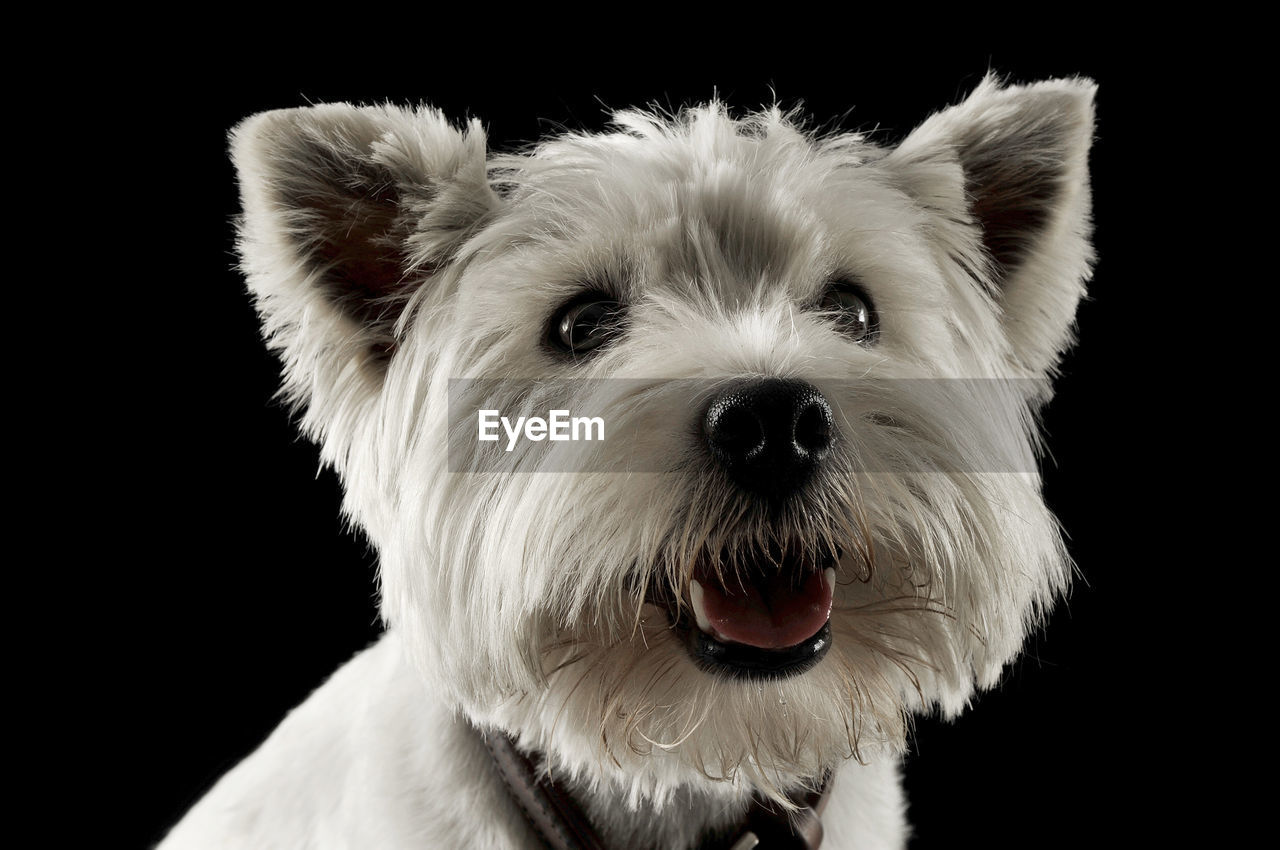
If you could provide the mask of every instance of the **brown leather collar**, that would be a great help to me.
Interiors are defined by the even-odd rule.
[[[515,742],[502,731],[477,729],[504,783],[530,826],[549,850],[605,850],[603,843],[581,809],[564,788],[515,746]],[[822,844],[823,830],[820,815],[825,807],[833,779],[828,771],[817,789],[790,799],[801,808],[790,815],[756,796],[740,828],[734,830],[727,839],[715,839],[703,844],[699,850],[815,850]]]

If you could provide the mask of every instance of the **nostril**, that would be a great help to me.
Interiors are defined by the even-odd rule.
[[[735,462],[749,461],[765,450],[767,439],[765,428],[758,415],[750,406],[744,405],[736,395],[730,395],[709,407],[706,419],[707,438],[711,446],[727,460]]]
[[[815,394],[801,407],[795,423],[794,438],[797,446],[814,460],[820,460],[831,446],[832,440],[832,414],[829,406],[822,396]]]

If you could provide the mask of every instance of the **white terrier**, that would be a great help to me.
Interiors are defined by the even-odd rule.
[[[814,136],[774,109],[735,120],[718,103],[672,116],[619,112],[613,134],[560,136],[525,154],[488,157],[479,123],[456,129],[437,110],[331,105],[258,114],[231,134],[244,205],[239,251],[270,345],[284,360],[284,389],[345,485],[345,510],[378,549],[386,636],[340,670],[187,814],[163,847],[562,848],[903,847],[908,833],[898,772],[912,712],[959,713],[977,688],[989,687],[1069,580],[1070,562],[1041,494],[1036,423],[1092,264],[1087,157],[1093,130],[1093,83],[1078,79],[1007,88],[988,77],[967,100],[930,118],[891,150],[852,134]]]

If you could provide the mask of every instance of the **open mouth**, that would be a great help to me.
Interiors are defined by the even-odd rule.
[[[818,662],[829,648],[831,640],[829,622],[838,554],[820,555],[796,547],[772,547],[732,559],[724,552],[718,562],[707,556],[698,560],[690,586],[687,610],[672,614],[677,627],[685,632],[686,645],[692,657],[705,670],[738,678],[759,679],[783,678],[804,672]]]

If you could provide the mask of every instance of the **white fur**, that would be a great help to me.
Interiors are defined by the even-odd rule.
[[[612,847],[688,847],[700,829],[736,818],[754,792],[777,798],[833,767],[839,771],[825,820],[828,848],[902,847],[906,833],[897,769],[912,711],[960,712],[978,687],[989,687],[1069,579],[1069,562],[1039,489],[1035,416],[1070,330],[1091,260],[1086,156],[1092,130],[1092,84],[1077,80],[1005,88],[989,78],[963,103],[931,118],[894,151],[852,135],[813,138],[776,110],[735,120],[717,103],[670,118],[636,112],[617,114],[617,133],[557,137],[527,154],[486,158],[479,126],[456,130],[435,110],[333,105],[254,116],[232,134],[245,207],[240,249],[269,343],[285,361],[285,390],[346,486],[345,510],[378,548],[386,637],[336,674],[176,827],[164,847],[530,847],[534,841],[495,779],[468,723],[509,731],[565,779]],[[799,539],[842,543],[830,654],[809,673],[766,684],[728,681],[696,669],[662,612],[637,590],[651,580],[682,591],[696,545],[768,534],[758,519],[730,522],[735,498],[696,458],[687,426],[700,401],[689,388],[755,375],[803,378],[831,402],[840,438],[804,512],[780,521]],[[615,438],[592,450],[589,470],[552,474],[556,447],[538,443],[517,461],[532,473],[451,472],[447,463],[449,379],[484,378],[516,397],[536,380],[633,379],[579,384],[569,407],[608,410]],[[549,315],[586,283],[609,282],[631,307],[625,337],[593,357],[570,363],[540,348]],[[847,340],[813,305],[827,280],[852,273],[868,289],[881,318],[880,340],[869,348]],[[984,191],[1031,199],[1017,181],[1048,181],[1046,208],[1033,210],[1014,261],[997,262],[984,242]],[[341,239],[370,229],[401,261],[401,278],[345,292]],[[988,379],[999,400],[936,396],[973,378]]]

